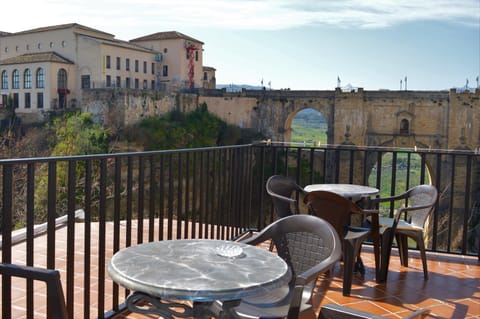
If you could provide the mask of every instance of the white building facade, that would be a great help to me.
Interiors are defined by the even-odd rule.
[[[129,41],[116,40],[114,35],[78,24],[69,24],[45,27],[14,33],[0,32],[0,108],[11,104],[17,113],[37,113],[44,111],[79,107],[83,90],[99,88],[120,88],[136,90],[162,90],[173,91],[188,88],[198,88],[215,85],[215,69],[207,66],[209,81],[205,81],[206,73],[203,66],[203,42],[197,40],[175,31],[157,33]]]

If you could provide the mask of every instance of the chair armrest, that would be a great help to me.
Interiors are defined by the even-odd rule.
[[[401,214],[403,213],[407,214],[407,212],[424,209],[431,208],[432,206],[432,204],[428,204],[426,205],[414,206],[400,207],[400,208],[396,210],[394,217],[395,218],[400,218]]]
[[[294,203],[298,202],[297,201],[297,200],[292,198],[283,196],[278,194],[268,192],[269,195],[271,196],[287,202]]]
[[[24,278],[27,279],[38,280],[46,282],[55,281],[60,278],[60,274],[58,270],[42,268],[30,266],[26,266],[18,265],[14,264],[0,263],[0,274],[5,275]]]
[[[240,242],[246,244],[255,246],[259,244],[263,243],[272,239],[271,236],[264,235],[263,231],[258,233],[253,233],[252,236],[247,237],[243,239],[238,240],[238,242]]]
[[[405,193],[403,194],[401,194],[388,197],[385,197],[371,198],[370,201],[371,204],[376,204],[384,202],[389,202],[404,199],[407,197]]]
[[[307,270],[300,274],[298,274],[295,280],[295,284],[305,285],[315,279],[320,275],[329,270],[341,259],[342,255],[342,251],[338,249],[338,253],[332,255],[328,258],[319,263],[313,267]]]

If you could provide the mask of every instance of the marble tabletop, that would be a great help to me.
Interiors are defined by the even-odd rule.
[[[379,194],[379,189],[363,185],[347,184],[311,184],[313,185],[308,185],[304,187],[305,192],[320,191],[327,191],[336,193],[345,197],[356,199],[373,196]]]
[[[286,284],[292,278],[286,262],[272,252],[252,246],[236,242],[217,240],[201,239],[199,240],[169,240],[146,243],[126,248],[119,251],[113,256],[108,266],[108,271],[112,279],[120,285],[133,291],[145,293],[157,298],[200,301],[227,300],[234,300],[262,293]]]

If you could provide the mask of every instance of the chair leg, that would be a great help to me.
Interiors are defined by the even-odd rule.
[[[393,240],[393,232],[391,228],[386,228],[388,229],[385,229],[381,237],[381,255],[380,270],[380,274],[378,282],[385,282],[387,281],[388,273],[389,262],[391,253],[391,248]]]
[[[424,279],[427,280],[428,280],[428,275],[427,260],[424,241],[422,235],[418,236],[420,237],[414,237],[420,251],[422,262],[424,275]]]
[[[354,251],[353,242],[345,240],[344,242],[343,265],[344,263],[343,286],[343,295],[348,296],[350,295],[353,276],[354,263],[355,259],[354,256]]]
[[[408,237],[405,235],[396,233],[395,235],[398,246],[401,265],[405,267],[408,267]]]

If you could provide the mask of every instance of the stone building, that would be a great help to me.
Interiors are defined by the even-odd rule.
[[[111,34],[75,23],[43,27],[14,33],[0,32],[0,107],[4,107],[10,102],[18,114],[31,115],[32,119],[48,110],[80,107],[83,93],[87,90],[96,88],[177,91],[183,88],[210,88],[215,86],[215,68],[203,67],[203,42],[178,32],[160,32],[128,41],[118,40]]]

